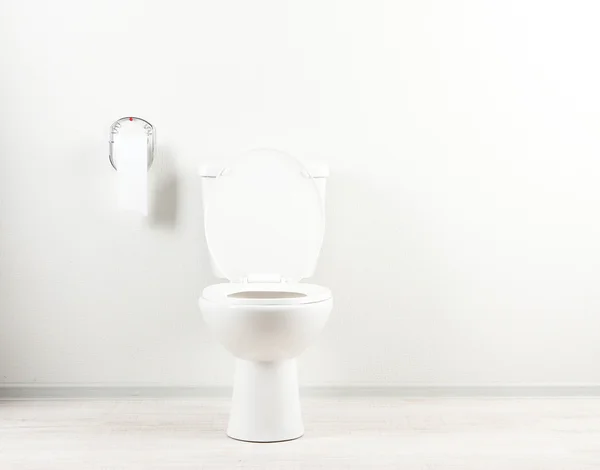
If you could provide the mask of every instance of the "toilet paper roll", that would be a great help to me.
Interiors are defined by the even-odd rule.
[[[147,135],[143,128],[134,122],[127,122],[122,125],[114,140],[114,152],[117,164],[118,192],[119,209],[136,212],[146,216],[148,212],[148,174],[147,170],[148,154]]]

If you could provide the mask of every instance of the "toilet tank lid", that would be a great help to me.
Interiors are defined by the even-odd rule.
[[[311,161],[307,161],[302,163],[303,165],[313,178],[327,178],[329,175],[329,167],[325,162]],[[208,163],[200,165],[198,173],[202,177],[215,178],[219,176],[225,167],[222,165]]]

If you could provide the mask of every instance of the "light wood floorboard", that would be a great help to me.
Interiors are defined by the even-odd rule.
[[[230,440],[224,433],[229,402],[220,398],[109,400],[0,400],[0,470],[27,469],[144,469],[335,469],[471,470],[559,470],[600,469],[600,398],[477,399],[465,398],[442,399],[359,398],[310,398],[303,401],[306,435],[295,441],[271,444],[254,444]]]

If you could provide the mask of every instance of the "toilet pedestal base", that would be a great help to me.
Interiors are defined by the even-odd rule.
[[[232,406],[227,433],[229,437],[239,440],[255,442],[274,442],[290,440],[301,437],[304,432],[300,405],[296,363],[296,359],[273,362],[256,362],[237,359],[234,382]]]

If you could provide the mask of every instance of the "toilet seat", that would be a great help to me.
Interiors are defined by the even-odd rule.
[[[288,286],[313,273],[321,249],[324,231],[324,216],[321,198],[317,186],[308,171],[293,157],[276,151],[263,149],[252,151],[231,162],[215,179],[211,197],[205,203],[205,232],[208,248],[212,258],[219,271],[233,283],[261,283],[266,281],[278,284],[283,282]]]
[[[331,291],[327,288],[313,284],[299,283],[300,280],[313,272],[321,249],[324,231],[324,217],[321,198],[317,187],[312,177],[298,161],[289,155],[266,149],[252,151],[233,161],[214,180],[211,198],[205,202],[205,232],[209,251],[214,262],[219,269],[231,282],[212,285],[203,290],[203,300],[227,306],[243,305],[248,306],[257,305],[288,306],[309,304],[332,299]]]
[[[328,288],[314,284],[302,283],[222,283],[209,286],[205,288],[202,295],[203,299],[210,302],[231,305],[301,305],[319,302],[331,299],[332,295]]]

